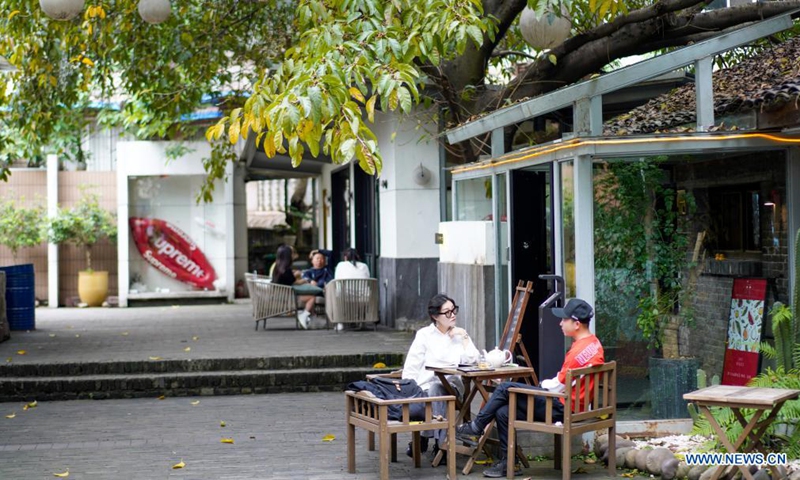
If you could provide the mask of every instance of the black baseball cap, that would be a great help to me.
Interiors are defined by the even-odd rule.
[[[593,309],[588,303],[583,300],[574,297],[573,299],[569,300],[564,308],[553,308],[552,311],[555,316],[560,319],[569,318],[580,321],[583,323],[589,323],[593,315]]]

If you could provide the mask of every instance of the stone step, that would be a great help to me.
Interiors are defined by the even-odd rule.
[[[27,376],[5,377],[0,382],[0,402],[19,401],[44,401],[82,399],[139,398],[167,396],[200,396],[298,392],[343,391],[345,386],[351,382],[361,380],[369,373],[389,373],[393,368],[378,369],[370,367],[267,369],[124,374],[106,375],[82,375],[35,377]]]
[[[305,356],[234,358],[191,359],[166,359],[131,361],[53,363],[0,364],[0,378],[13,377],[35,377],[105,375],[118,375],[228,371],[305,369],[328,368],[370,367],[376,363],[381,362],[388,366],[401,366],[405,355],[396,353],[361,353],[361,354]]]

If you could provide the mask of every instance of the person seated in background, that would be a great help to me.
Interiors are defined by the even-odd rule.
[[[305,279],[296,277],[292,268],[293,258],[293,249],[285,245],[280,245],[276,253],[276,259],[272,276],[272,282],[277,284],[291,286],[305,284],[309,282]],[[314,304],[315,295],[300,295],[297,300],[305,307],[298,313],[298,320],[302,329],[308,329],[310,321],[311,314]]]
[[[564,381],[568,370],[604,364],[604,350],[598,338],[588,329],[593,315],[592,307],[584,300],[573,298],[562,308],[553,308],[552,312],[560,321],[560,325],[564,335],[574,340],[566,355],[562,367],[555,378],[541,381],[541,387],[534,387],[524,383],[504,382],[497,387],[473,421],[459,425],[456,429],[456,439],[469,443],[474,443],[476,437],[481,436],[491,421],[495,419],[500,445],[500,457],[492,466],[483,472],[484,477],[502,478],[507,476],[508,419],[510,414],[508,389],[514,387],[530,389],[547,390],[560,393],[565,391]],[[534,417],[536,421],[545,421],[546,409],[546,400],[541,396],[535,396],[534,401]],[[560,402],[553,402],[552,411],[553,422],[563,420],[564,401],[560,398]],[[582,386],[579,393],[574,388],[572,401],[574,406],[582,405],[585,401],[586,386]],[[524,419],[527,415],[527,401],[517,402],[516,419]],[[568,464],[561,468],[569,468]],[[587,389],[592,390],[592,384]],[[514,476],[520,472],[515,471]]]
[[[460,363],[476,363],[479,357],[479,352],[465,329],[456,326],[459,308],[452,299],[445,294],[437,294],[429,300],[427,311],[431,324],[418,330],[406,357],[402,372],[402,378],[415,380],[420,387],[430,397],[450,394],[439,379],[432,371],[425,369],[430,365],[456,365]],[[421,432],[421,451],[426,452],[428,445],[429,437],[433,435],[435,442],[432,453],[434,457],[439,449],[439,445],[444,443],[448,430],[439,430]],[[447,376],[448,383],[457,391],[459,397],[463,399],[465,389],[461,376]],[[432,406],[432,414],[447,417],[446,402],[434,402]],[[406,454],[412,456],[411,444],[409,443]]]
[[[360,261],[360,257],[355,248],[348,248],[342,252],[343,261],[337,264],[334,277],[336,279],[366,279],[371,278],[368,266]]]
[[[333,275],[327,267],[327,260],[324,254],[320,250],[315,250],[310,253],[310,257],[312,268],[304,270],[302,273],[302,278],[306,280],[309,284],[317,286],[324,289],[325,285],[333,279]]]
[[[291,256],[290,261],[290,266],[300,257],[293,246],[288,246],[284,243],[278,244],[278,251],[282,247],[287,247],[290,251]],[[272,277],[278,261],[276,257],[276,261],[271,265],[269,272],[269,276]],[[293,269],[292,272],[296,280],[301,277],[301,273],[299,270]]]
[[[343,260],[337,264],[335,271],[334,278],[338,280],[341,279],[367,279],[371,278],[368,266],[364,263],[360,262],[360,257],[355,248],[347,248],[342,253]],[[335,328],[338,332],[344,329],[344,323],[337,323]]]

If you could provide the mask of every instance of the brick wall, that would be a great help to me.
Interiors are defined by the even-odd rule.
[[[761,272],[751,276],[766,277],[774,288],[768,293],[767,310],[776,299],[786,302],[788,294],[788,238],[786,205],[782,202],[786,197],[785,173],[786,169],[784,152],[749,153],[707,161],[691,162],[676,168],[674,172],[678,187],[691,191],[697,203],[697,209],[691,238],[695,238],[696,232],[707,230],[710,216],[708,194],[710,188],[748,184],[759,186],[760,202],[775,201],[775,207],[760,206],[761,251],[723,252],[714,251],[712,242],[707,243],[706,259],[694,289],[693,307],[696,326],[682,329],[681,354],[698,356],[702,367],[709,375],[722,374],[733,280],[743,272]],[[721,264],[713,258],[715,253],[724,253],[727,259]],[[770,322],[765,317],[765,325]]]

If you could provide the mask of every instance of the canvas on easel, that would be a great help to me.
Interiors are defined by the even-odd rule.
[[[767,289],[767,280],[763,278],[738,278],[734,280],[731,298],[731,305],[728,326],[727,342],[724,361],[722,385],[746,385],[749,380],[758,374],[760,357],[759,348],[763,330],[763,318]]]
[[[503,350],[508,349],[515,357],[518,353],[522,355],[527,367],[534,367],[522,340],[520,332],[527,305],[533,290],[533,282],[520,280],[516,288],[508,318],[498,347]],[[538,379],[535,372],[532,374],[534,385],[538,385]]]

